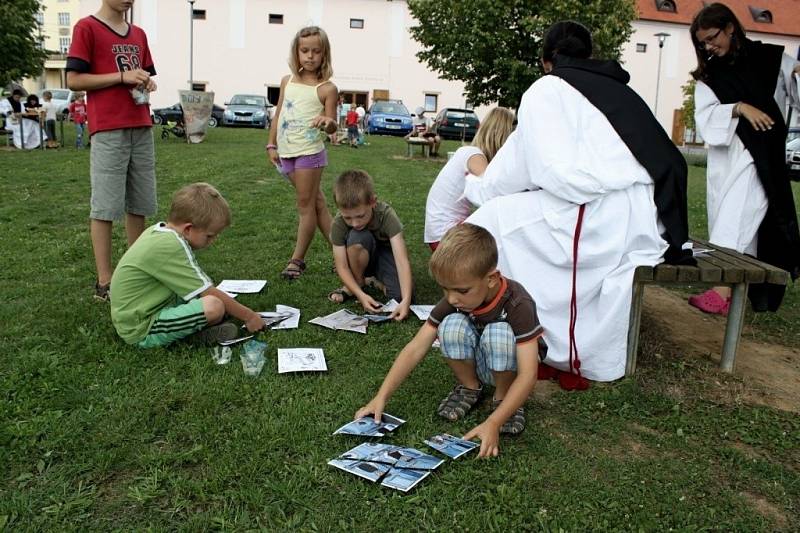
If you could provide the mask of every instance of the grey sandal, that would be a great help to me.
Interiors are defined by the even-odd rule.
[[[513,415],[506,420],[500,429],[500,434],[515,435],[519,435],[524,430],[526,421],[524,411],[524,407],[520,406]],[[492,405],[492,411],[496,410],[502,400],[493,400]]]
[[[459,384],[442,400],[437,410],[437,414],[442,417],[451,421],[456,421],[462,418],[480,401],[482,394],[482,389],[471,389]]]

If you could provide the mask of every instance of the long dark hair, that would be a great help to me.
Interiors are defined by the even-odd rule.
[[[730,49],[728,55],[731,61],[735,61],[745,40],[745,32],[740,22],[730,8],[720,3],[712,3],[699,11],[693,20],[690,29],[690,36],[695,49],[698,64],[696,69],[690,72],[694,79],[703,81],[708,79],[707,69],[710,58],[703,46],[701,50],[701,44],[696,35],[697,31],[704,29],[720,29],[724,31],[730,23],[734,29],[731,39]]]
[[[586,59],[590,57],[592,53],[592,40],[590,31],[580,23],[573,21],[561,21],[552,25],[547,31],[543,41],[542,50],[542,60],[554,63],[554,57],[557,54],[580,59]]]

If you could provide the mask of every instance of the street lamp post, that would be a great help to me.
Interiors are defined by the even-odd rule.
[[[655,99],[654,108],[654,114],[657,119],[658,107],[658,101],[660,84],[661,64],[662,55],[663,49],[666,39],[671,34],[663,32],[660,32],[653,35],[658,38],[659,50],[657,72],[657,79]]]
[[[193,90],[193,21],[194,19],[193,14],[194,10],[193,7],[195,0],[188,0],[190,7],[190,30],[189,65],[189,90]]]

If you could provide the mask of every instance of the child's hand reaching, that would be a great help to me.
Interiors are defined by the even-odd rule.
[[[378,302],[371,297],[367,294],[362,292],[362,295],[358,295],[358,300],[364,309],[366,311],[370,313],[379,313],[383,305]]]
[[[408,316],[410,309],[410,303],[400,303],[390,315],[390,318],[396,321],[401,321],[405,320]]]
[[[256,313],[252,313],[254,314],[244,323],[249,333],[254,333],[262,330],[265,328],[265,324],[263,318]]]
[[[383,401],[375,397],[369,403],[358,410],[354,416],[354,421],[368,415],[373,415],[375,421],[379,423],[381,421],[382,415],[385,405]]]
[[[312,119],[310,123],[310,127],[317,129],[321,129],[327,133],[333,133],[336,128],[336,121],[324,115],[318,115]]]
[[[488,419],[481,424],[477,426],[463,436],[463,440],[471,440],[476,437],[480,438],[481,444],[478,457],[484,458],[495,457],[499,454],[499,426],[492,421]]]

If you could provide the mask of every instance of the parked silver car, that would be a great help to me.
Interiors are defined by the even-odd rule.
[[[223,125],[228,126],[250,126],[263,128],[267,128],[270,124],[270,116],[269,109],[274,106],[263,96],[259,95],[238,94],[233,96],[229,102],[226,102],[226,108],[223,115]]]

